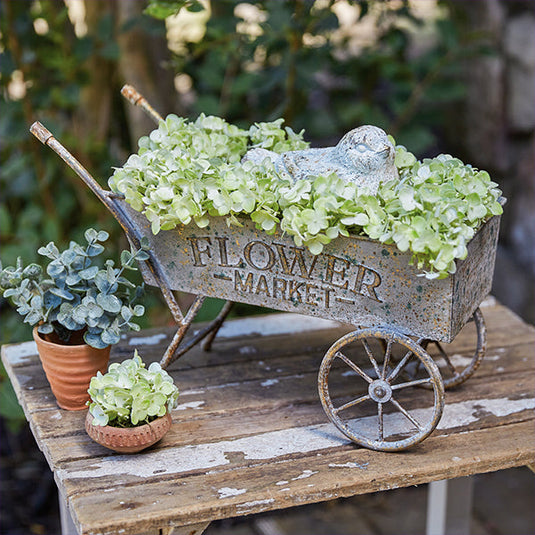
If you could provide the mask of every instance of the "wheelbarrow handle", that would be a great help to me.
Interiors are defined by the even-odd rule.
[[[34,122],[30,128],[31,133],[44,144],[49,147],[65,161],[94,193],[108,209],[122,227],[131,243],[135,248],[139,248],[141,244],[141,236],[139,230],[130,220],[121,208],[119,200],[125,197],[103,189],[99,184],[74,156],[56,139],[50,131],[39,122]],[[163,294],[170,309],[175,319],[181,326],[184,322],[184,317],[168,283],[166,273],[158,262],[149,251],[150,258],[146,262]]]
[[[132,104],[140,107],[158,124],[163,118],[149,103],[146,98],[141,95],[132,85],[126,84],[121,88],[121,94]]]
[[[110,192],[102,188],[98,183],[77,159],[62,145],[44,125],[37,121],[30,126],[30,132],[45,145],[49,147],[65,161],[94,193],[111,211],[113,205],[110,201]]]

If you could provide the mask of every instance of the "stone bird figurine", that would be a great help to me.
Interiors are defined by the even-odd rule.
[[[380,183],[399,178],[398,172],[394,162],[395,151],[394,147],[383,130],[377,127],[369,125],[364,125],[352,130],[345,135],[335,147],[316,148],[287,152],[280,154],[261,148],[250,149],[242,160],[260,164],[267,157],[273,162],[276,170],[282,175],[287,176],[293,181],[334,173],[347,182],[353,182],[360,188],[366,188],[369,194],[376,194]]]

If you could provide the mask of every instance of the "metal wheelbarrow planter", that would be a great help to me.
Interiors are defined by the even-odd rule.
[[[243,218],[243,227],[228,227],[223,218],[211,218],[209,226],[202,229],[190,224],[153,235],[148,221],[143,214],[133,210],[120,196],[101,188],[91,176],[41,124],[35,122],[30,131],[58,153],[75,171],[113,214],[135,247],[144,238],[150,241],[150,259],[140,267],[146,283],[160,288],[179,327],[160,364],[165,367],[200,341],[208,351],[234,301],[329,319],[360,327],[334,342],[323,357],[318,376],[319,395],[326,414],[342,433],[359,445],[379,451],[398,451],[421,442],[436,428],[443,412],[445,389],[458,386],[474,373],[485,354],[486,344],[485,324],[479,305],[490,291],[497,244],[500,216],[494,216],[485,223],[470,242],[466,259],[457,263],[457,272],[444,279],[428,279],[418,276],[417,268],[409,264],[411,252],[402,253],[394,246],[361,237],[339,237],[318,255],[313,255],[305,248],[296,246],[291,238],[279,232],[268,235],[256,229],[253,221]],[[184,337],[206,296],[228,299],[216,319],[185,341]],[[445,345],[451,342],[466,324],[472,325],[470,347],[476,346],[470,358],[449,355]],[[182,313],[172,291],[195,293],[196,297],[188,312]],[[160,118],[143,98],[128,87],[123,93],[156,118]]]

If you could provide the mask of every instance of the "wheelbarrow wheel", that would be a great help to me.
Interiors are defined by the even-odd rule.
[[[318,378],[318,385],[321,402],[328,417],[343,434],[361,446],[380,451],[399,451],[419,443],[432,433],[441,418],[444,405],[444,388],[439,369],[422,346],[412,339],[387,327],[356,330],[342,337],[329,348],[322,361]],[[404,379],[404,370],[416,363],[424,372],[424,376],[408,381]],[[422,385],[428,386],[430,390],[420,389]]]
[[[486,349],[486,328],[484,318],[480,309],[478,307],[470,320],[455,339],[458,349],[454,352],[445,344],[427,339],[419,340],[420,344],[438,365],[443,379],[445,390],[459,385],[472,376],[479,366],[485,355]],[[466,339],[467,347],[473,347],[474,334],[477,338],[477,344],[473,355],[464,356],[463,345]],[[415,372],[411,378],[416,378],[417,374]]]

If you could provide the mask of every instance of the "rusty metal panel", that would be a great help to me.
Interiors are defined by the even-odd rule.
[[[268,235],[256,229],[250,220],[242,219],[243,227],[228,226],[224,218],[212,218],[209,227],[202,229],[193,224],[152,235],[148,221],[121,201],[123,207],[142,234],[148,237],[154,257],[162,265],[172,289],[330,319],[358,326],[392,326],[405,333],[440,341],[451,341],[488,292],[492,276],[496,234],[499,218],[493,218],[475,237],[469,248],[469,256],[460,266],[457,274],[441,280],[430,280],[418,275],[417,269],[409,264],[411,253],[401,253],[396,247],[361,237],[340,237],[326,246],[322,254],[314,256],[305,247],[296,247],[292,238],[281,234]],[[156,284],[147,270],[144,275],[148,284]]]

